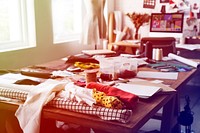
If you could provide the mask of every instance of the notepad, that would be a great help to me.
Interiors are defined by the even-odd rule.
[[[149,86],[143,85],[131,84],[119,83],[113,86],[121,90],[134,94],[140,97],[141,98],[148,98],[152,96],[156,93],[162,90],[160,87],[153,86]]]

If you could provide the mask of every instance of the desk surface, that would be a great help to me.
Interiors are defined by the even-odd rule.
[[[122,123],[110,121],[105,121],[94,116],[90,116],[73,112],[55,108],[44,108],[44,110],[43,114],[44,118],[53,119],[57,119],[71,123],[75,123],[84,126],[109,132],[118,133],[132,133],[137,131],[151,118],[167,103],[176,95],[175,93],[172,93],[168,94],[158,94],[147,100],[140,100],[134,109],[132,117],[129,123],[124,124]],[[175,81],[173,80],[165,80],[164,82],[169,85],[173,88],[177,89],[178,88],[186,82],[192,75],[195,71],[196,70],[192,70],[192,71],[185,73],[180,73],[178,78],[179,79]]]
[[[109,132],[118,133],[128,133],[135,132],[141,128],[145,123],[157,113],[157,111],[167,104],[167,103],[175,97],[176,93],[172,92],[174,93],[163,94],[159,94],[155,95],[149,99],[147,100],[140,100],[133,111],[133,114],[131,119],[130,122],[124,124],[119,122],[111,121],[106,121],[99,118],[95,116],[78,113],[62,109],[51,107],[45,107],[43,108],[42,117],[45,119],[58,120],[63,121],[67,123],[72,123],[80,125],[85,127],[89,127],[100,130]],[[188,72],[180,72],[178,78],[178,80],[164,80],[164,83],[170,85],[172,88],[177,89],[187,82],[194,73],[197,70],[193,70]],[[66,65],[64,60],[59,60],[51,62],[43,64],[39,66],[44,66],[48,68],[56,68],[54,69],[64,68]],[[18,104],[12,103],[10,103],[0,102],[0,109],[3,109],[15,111],[18,107]],[[142,70],[146,70],[148,68],[141,68]],[[163,123],[171,123],[167,121]],[[172,112],[173,111],[169,109],[169,111],[171,111]],[[165,127],[168,128],[168,126]]]

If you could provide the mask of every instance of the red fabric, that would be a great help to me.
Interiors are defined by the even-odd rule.
[[[86,87],[86,88],[93,89],[95,88],[96,90],[101,91],[105,93],[109,96],[115,96],[119,98],[127,107],[128,108],[133,109],[133,108],[138,101],[139,97],[136,95],[132,94],[128,92],[123,91],[115,87],[110,86],[106,85],[103,85],[95,82],[91,82],[87,84]]]
[[[174,2],[175,1],[171,0],[169,2],[169,4],[174,4]]]

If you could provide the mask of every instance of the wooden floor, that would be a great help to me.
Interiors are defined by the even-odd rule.
[[[198,72],[197,72],[193,79],[190,80],[187,84],[182,90],[183,90],[180,95],[181,105],[181,111],[183,111],[186,104],[185,96],[189,96],[190,100],[190,107],[192,112],[194,113],[193,118],[193,122],[191,126],[192,132],[190,133],[200,133],[200,114],[199,116],[200,110],[200,71]],[[156,120],[149,120],[141,129],[138,133],[159,133],[160,121]],[[181,125],[182,133],[185,133],[185,127]]]

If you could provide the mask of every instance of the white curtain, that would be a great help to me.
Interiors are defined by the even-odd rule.
[[[105,21],[104,12],[105,0],[84,0],[85,7],[86,11],[86,14],[87,15],[83,16],[84,23],[83,24],[83,29],[81,39],[81,43],[87,45],[96,45],[100,44],[100,40],[101,38],[105,38],[106,34],[106,25]]]

